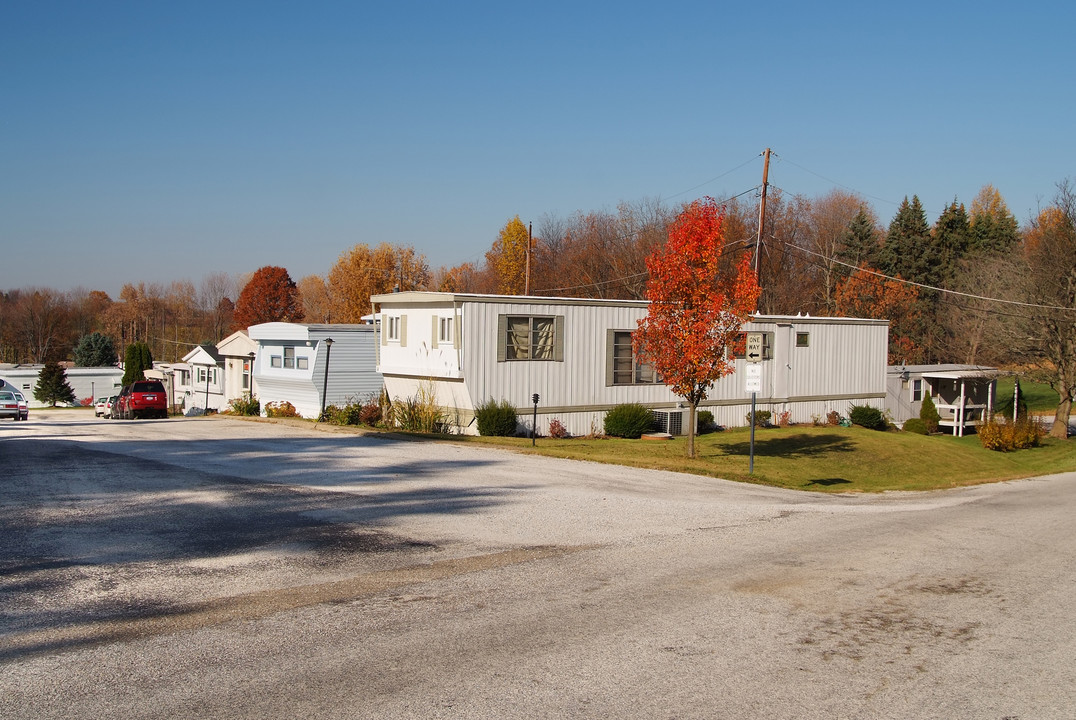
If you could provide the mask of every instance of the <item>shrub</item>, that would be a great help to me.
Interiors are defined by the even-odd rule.
[[[888,426],[882,412],[878,409],[868,405],[851,405],[849,412],[849,417],[852,423],[868,429],[879,430],[886,430]]]
[[[982,446],[986,449],[1005,452],[1033,447],[1037,447],[1046,431],[1036,422],[1025,416],[1014,423],[1003,419],[993,418],[978,427],[978,433]]]
[[[360,423],[371,426],[374,426],[381,422],[383,414],[381,405],[377,402],[373,401],[369,401],[361,406],[359,414],[359,419]]]
[[[919,419],[923,421],[929,433],[937,432],[940,420],[940,415],[929,393],[924,396],[920,410]]]
[[[834,410],[828,412],[826,416],[826,424],[833,426],[836,426],[840,424],[841,418],[840,414]]]
[[[783,411],[778,414],[777,419],[777,425],[780,427],[787,427],[791,425],[791,411]]]
[[[302,417],[291,403],[287,401],[268,402],[265,406],[265,413],[267,417],[274,418]]]
[[[714,417],[712,412],[707,410],[699,410],[697,414],[697,424],[699,432],[708,432],[716,428]]]
[[[558,419],[554,418],[549,422],[549,437],[555,439],[565,439],[570,437],[570,434],[562,423]]]
[[[650,409],[638,403],[627,403],[615,406],[606,413],[604,420],[604,433],[609,436],[635,439],[654,428],[654,417]]]
[[[475,408],[475,415],[479,434],[485,436],[515,436],[518,422],[515,408],[505,400],[497,402],[491,398]]]
[[[902,430],[916,434],[925,435],[929,434],[928,427],[925,421],[919,418],[911,418],[903,423]]]
[[[327,422],[335,425],[348,426],[358,425],[360,421],[360,414],[362,407],[359,403],[349,402],[343,406],[331,405],[327,407],[319,419],[323,422]]]
[[[230,401],[230,412],[237,415],[246,416],[259,416],[261,412],[260,402],[255,396],[235,398]]]
[[[771,411],[765,410],[755,410],[754,417],[754,425],[757,427],[770,427],[772,415]],[[749,413],[744,417],[749,427],[751,423],[751,414]]]

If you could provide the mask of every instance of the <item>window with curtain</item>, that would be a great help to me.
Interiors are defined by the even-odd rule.
[[[554,318],[550,317],[511,316],[507,318],[505,344],[507,360],[554,360],[555,335]]]

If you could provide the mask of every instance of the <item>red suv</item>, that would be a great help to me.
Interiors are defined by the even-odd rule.
[[[115,406],[114,416],[124,419],[133,419],[139,417],[151,417],[166,418],[168,413],[168,400],[163,383],[157,380],[136,381],[122,389]]]

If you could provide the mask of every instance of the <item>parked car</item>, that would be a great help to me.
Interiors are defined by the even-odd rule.
[[[118,396],[110,396],[106,402],[104,411],[102,417],[109,419],[114,419],[114,414],[113,410]]]
[[[122,389],[117,399],[118,409],[116,416],[122,419],[132,419],[140,417],[150,417],[167,418],[168,404],[167,394],[163,385],[159,380],[146,380],[136,382],[126,386]]]
[[[28,420],[28,402],[23,394],[17,390],[12,391],[15,396],[19,406],[21,418],[21,420],[26,421]]]
[[[108,397],[100,397],[96,399],[95,406],[95,416],[100,417],[104,415],[107,407],[108,401]]]
[[[13,391],[0,391],[0,417],[9,417],[17,421],[21,419],[21,412],[19,408],[19,403]]]

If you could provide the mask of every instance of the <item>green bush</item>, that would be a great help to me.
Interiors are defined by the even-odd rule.
[[[938,429],[940,419],[940,415],[929,393],[924,396],[921,406],[919,417],[925,424],[928,433],[935,433]]]
[[[699,432],[708,432],[714,429],[716,426],[712,412],[707,410],[699,410],[697,414],[697,425]]]
[[[925,435],[929,435],[928,427],[925,421],[919,418],[912,418],[904,422],[902,430],[916,434]]]
[[[853,424],[862,426],[868,429],[879,430],[886,430],[888,425],[881,411],[878,409],[868,405],[851,405],[849,412],[849,418]]]
[[[755,410],[754,417],[754,425],[757,427],[770,427],[772,415],[771,411],[765,410]],[[750,412],[744,417],[749,427],[751,424],[751,415]]]
[[[604,421],[604,431],[606,435],[625,438],[639,438],[643,434],[650,431],[654,425],[654,418],[652,412],[646,407],[638,403],[629,403],[615,406],[607,412]]]
[[[261,411],[260,402],[257,397],[251,396],[235,398],[230,401],[230,409],[233,414],[244,416],[259,416]]]
[[[475,414],[477,425],[480,435],[487,436],[515,436],[518,422],[516,410],[507,400],[496,402],[491,398],[476,407]]]

